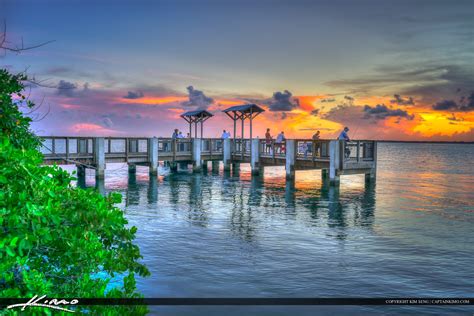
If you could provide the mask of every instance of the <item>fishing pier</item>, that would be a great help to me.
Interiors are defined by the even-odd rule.
[[[278,166],[285,166],[287,180],[294,180],[296,170],[322,169],[322,177],[329,180],[331,184],[337,185],[341,175],[365,174],[368,181],[376,177],[377,153],[377,141],[367,140],[344,141],[340,140],[285,139],[279,142],[272,139],[253,138],[253,120],[265,110],[255,104],[244,104],[231,107],[222,111],[233,121],[233,138],[203,138],[204,122],[215,115],[205,110],[197,110],[184,113],[180,115],[189,125],[189,138],[103,137],[72,137],[44,136],[42,150],[45,164],[76,164],[79,177],[84,176],[86,168],[94,169],[98,179],[104,178],[106,163],[127,163],[129,172],[134,173],[137,165],[149,167],[150,176],[156,176],[160,161],[174,172],[178,171],[178,165],[187,167],[191,164],[194,172],[200,172],[211,161],[215,169],[222,161],[224,170],[238,169],[241,163],[251,164],[252,175],[259,175],[265,167]],[[245,120],[249,121],[249,138],[244,138]],[[235,137],[240,124],[240,138]],[[201,133],[198,138],[198,125]]]
[[[359,140],[348,142],[337,140],[319,140],[289,139],[281,143],[271,142],[261,139],[236,139],[196,138],[175,139],[169,138],[149,138],[85,137],[42,137],[44,141],[42,150],[45,164],[76,164],[79,176],[84,176],[86,168],[94,169],[97,178],[103,178],[107,163],[127,163],[129,172],[134,173],[137,166],[147,166],[152,177],[157,175],[159,163],[162,162],[170,167],[171,171],[178,171],[178,164],[192,167],[194,172],[201,172],[203,168],[207,168],[207,162],[212,162],[213,166],[222,162],[224,169],[239,168],[240,163],[250,163],[253,175],[259,175],[265,167],[276,166],[285,166],[287,179],[294,179],[296,170],[304,170],[321,169],[323,178],[328,179],[331,184],[338,184],[341,175],[365,174],[367,179],[374,179],[376,174],[377,146],[376,141]]]

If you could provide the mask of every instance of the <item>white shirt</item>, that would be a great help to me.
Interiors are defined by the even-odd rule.
[[[226,139],[230,137],[230,133],[227,132],[223,132],[221,137],[222,139]]]

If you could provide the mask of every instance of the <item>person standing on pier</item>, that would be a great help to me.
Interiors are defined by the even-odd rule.
[[[225,130],[223,130],[223,132],[221,136],[222,139],[226,139],[230,138],[230,132],[228,132]]]
[[[338,138],[340,140],[344,140],[344,156],[345,158],[349,158],[351,153],[351,151],[347,146],[347,142],[351,141],[350,140],[349,135],[348,137],[349,128],[346,126],[340,134]]]
[[[225,130],[223,130],[223,132],[221,136],[222,141],[223,140],[225,139],[229,139],[231,136],[230,132],[228,132]],[[218,143],[218,150],[221,150],[223,146],[223,141]]]
[[[173,146],[175,146],[176,140],[178,137],[178,129],[174,129],[174,131],[171,138],[172,138],[171,145],[170,149],[169,147],[168,149],[168,142],[164,144],[165,151],[172,151],[171,147],[172,148],[176,148]]]
[[[275,149],[279,148],[278,149],[279,153],[285,153],[285,149],[284,144],[283,142],[287,140],[286,139],[283,131],[279,134],[278,135],[275,142],[276,147]]]
[[[320,138],[320,132],[318,129],[316,132],[312,137],[313,140],[319,140]]]
[[[272,137],[270,133],[270,129],[268,127],[267,130],[265,134],[266,144],[266,153],[268,153],[272,154],[272,148],[271,150],[272,144]]]
[[[319,150],[319,142],[316,141],[320,140],[320,132],[318,129],[315,134],[313,134],[312,138],[313,142],[312,143],[308,143],[308,148],[309,146],[308,152],[312,151],[313,150],[315,151],[314,156],[316,156]],[[307,155],[307,153],[305,153],[305,158]]]
[[[178,140],[179,146],[179,151],[181,151],[181,152],[185,151],[185,145],[188,145],[183,142],[179,142]],[[177,139],[183,139],[185,138],[181,131],[179,131],[177,137]]]
[[[175,129],[172,135],[172,139],[174,140],[178,138],[179,133],[178,129]]]

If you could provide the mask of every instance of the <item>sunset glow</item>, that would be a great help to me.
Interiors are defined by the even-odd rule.
[[[206,109],[214,114],[204,132],[206,136],[218,137],[224,129],[233,129],[233,122],[221,112],[227,107],[248,103],[256,103],[267,111],[255,119],[254,134],[263,138],[266,127],[275,132],[284,130],[289,137],[309,137],[318,129],[324,138],[333,138],[347,125],[353,137],[395,140],[458,141],[474,141],[474,69],[472,63],[473,42],[462,36],[472,27],[472,18],[463,14],[468,11],[462,4],[449,6],[430,6],[415,14],[416,3],[373,5],[353,4],[318,6],[317,2],[279,6],[266,3],[250,8],[233,2],[193,4],[175,3],[161,7],[160,0],[147,6],[125,2],[109,8],[110,15],[93,14],[78,3],[56,3],[53,12],[35,1],[21,1],[5,8],[11,40],[23,38],[32,43],[55,40],[50,44],[22,55],[7,55],[3,61],[13,71],[27,71],[47,84],[31,90],[31,99],[46,104],[41,108],[46,118],[32,125],[41,134],[53,135],[88,131],[100,134],[169,135],[174,128],[185,130],[188,125],[179,115],[189,110]],[[128,15],[124,21],[112,17]],[[288,23],[281,23],[282,16],[289,18]],[[340,15],[346,9],[351,15]],[[279,34],[276,40],[268,34]],[[20,22],[14,17],[23,16]]]

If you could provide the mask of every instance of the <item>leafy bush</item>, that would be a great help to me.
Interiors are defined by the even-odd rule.
[[[142,276],[149,275],[148,269],[137,261],[141,258],[138,246],[132,244],[137,227],[127,228],[123,212],[115,206],[122,199],[118,193],[104,197],[94,190],[77,188],[71,185],[73,178],[65,171],[56,166],[41,166],[42,156],[38,149],[40,141],[29,129],[30,119],[21,114],[17,104],[30,108],[35,105],[22,95],[24,75],[13,75],[5,70],[0,71],[0,258],[0,297],[31,297],[35,295],[62,298],[75,298],[79,297],[98,298],[107,297],[130,298],[141,297],[136,291],[135,274]],[[81,308],[91,314],[109,315],[122,314],[142,315],[148,313],[145,306],[90,306]],[[123,278],[123,287],[105,291],[113,277]],[[36,307],[27,310],[41,314],[50,313],[49,309],[42,310]],[[99,279],[98,275],[107,275]]]

